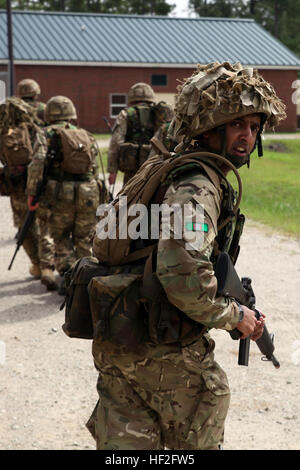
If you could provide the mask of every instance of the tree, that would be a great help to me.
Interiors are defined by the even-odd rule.
[[[207,16],[211,17],[248,18],[252,18],[261,25],[284,44],[297,54],[300,55],[300,0],[207,0],[189,0],[189,7],[197,13],[200,17]]]
[[[130,14],[153,15],[168,15],[175,7],[175,5],[170,5],[164,0],[89,0],[16,0],[12,2],[12,8],[20,10],[38,10],[47,11],[78,12],[101,13]],[[6,8],[6,0],[0,0],[0,8]]]
[[[189,0],[189,7],[195,11],[200,17],[226,17],[228,18],[235,17],[242,13],[245,8],[245,3],[241,0],[217,0],[213,1],[209,0]]]

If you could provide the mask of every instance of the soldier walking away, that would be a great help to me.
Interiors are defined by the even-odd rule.
[[[230,401],[230,392],[226,374],[214,359],[214,342],[209,333],[213,328],[229,331],[237,328],[245,339],[249,335],[256,342],[264,332],[264,315],[258,320],[254,311],[238,303],[230,297],[218,296],[215,268],[219,253],[227,252],[234,263],[237,258],[244,218],[237,209],[236,194],[225,175],[231,170],[238,176],[236,168],[249,163],[250,155],[257,145],[259,155],[262,156],[261,135],[266,125],[273,129],[285,115],[285,106],[276,95],[273,87],[260,76],[256,70],[238,64],[217,63],[200,66],[180,87],[176,98],[175,115],[169,130],[172,137],[179,142],[175,154],[164,154],[165,159],[157,155],[146,162],[125,186],[116,199],[127,194],[129,200],[134,191],[140,191],[139,201],[149,193],[155,177],[164,167],[170,168],[180,162],[173,172],[169,173],[163,193],[160,177],[155,197],[161,192],[164,205],[192,205],[192,220],[182,222],[179,230],[174,221],[174,217],[170,219],[170,237],[165,238],[161,229],[158,241],[145,237],[129,241],[94,238],[93,248],[101,266],[106,266],[118,274],[106,277],[95,277],[89,288],[92,315],[95,322],[93,349],[94,362],[99,374],[97,385],[99,401],[88,423],[88,428],[95,438],[98,450],[218,450],[224,440],[224,425]],[[124,247],[126,254],[118,264],[125,263],[123,290],[121,289],[122,271],[114,264],[118,249]],[[135,284],[133,289],[128,289],[131,281],[139,279],[139,273],[143,273],[143,285]],[[195,214],[198,207],[203,207],[203,223],[198,223]],[[132,320],[125,336],[123,325]],[[139,333],[144,324],[147,332],[146,337]],[[144,258],[136,256],[137,245]],[[127,349],[116,346],[117,341],[126,345]],[[93,285],[98,295],[91,295]],[[129,348],[141,336],[140,342]]]
[[[36,110],[37,116],[44,125],[45,123],[45,118],[44,113],[46,105],[45,103],[39,101],[39,97],[41,92],[39,84],[35,80],[31,79],[24,79],[19,81],[16,88],[16,95],[25,101],[29,104]]]
[[[42,180],[45,166],[49,159],[53,159],[44,196],[41,201],[50,209],[51,213],[49,222],[51,235],[54,241],[55,251],[55,266],[62,278],[65,273],[78,258],[91,255],[91,244],[96,222],[96,210],[100,201],[101,183],[98,177],[98,167],[96,158],[98,154],[95,140],[92,135],[85,130],[76,126],[77,118],[77,112],[71,100],[64,96],[55,96],[48,100],[45,111],[45,118],[49,124],[44,130],[44,135],[39,135],[40,151],[34,154],[28,169],[28,193],[31,199],[35,196],[38,183]],[[64,278],[62,280],[58,294],[64,295]]]
[[[17,97],[6,98],[4,103],[0,105],[0,160],[3,165],[0,176],[0,191],[1,195],[9,196],[13,214],[14,225],[20,230],[25,220],[28,208],[27,203],[26,183],[27,177],[27,169],[32,157],[33,151],[38,149],[37,136],[40,131],[40,122],[37,118],[32,106],[21,99]],[[55,286],[55,279],[53,275],[53,254],[50,249],[48,258],[43,259],[43,263],[41,263],[39,248],[39,230],[36,218],[31,225],[24,241],[23,246],[32,264],[29,269],[30,274],[36,278],[41,278],[41,280],[51,291]]]
[[[49,233],[49,220],[50,214],[48,209],[41,203],[36,211],[39,234],[39,246],[40,266],[42,271],[41,276],[41,282],[46,285],[48,290],[55,290],[58,288],[54,274],[54,244]],[[45,110],[46,104],[40,101],[39,98],[41,92],[39,84],[35,80],[26,78],[18,82],[16,90],[17,96],[30,105],[35,111],[42,127],[45,125]]]
[[[110,142],[108,153],[108,163],[107,170],[109,173],[109,181],[110,185],[114,184],[118,170],[124,172],[123,185],[133,176],[144,161],[148,158],[151,148],[150,141],[158,127],[156,123],[155,102],[155,97],[154,92],[150,85],[140,82],[132,86],[128,93],[128,108],[123,109],[119,114],[116,120]]]

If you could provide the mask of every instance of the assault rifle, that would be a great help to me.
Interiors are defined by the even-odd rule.
[[[108,202],[110,202],[112,201],[114,197],[113,195],[114,193],[115,183],[112,185],[110,185],[109,192],[108,191],[109,198]],[[104,120],[111,134],[113,133],[113,128],[112,128],[110,123],[106,117],[107,116],[103,116],[103,120]]]
[[[113,130],[110,123],[106,117],[107,116],[103,116],[103,120],[104,120],[111,134],[113,133]]]
[[[36,208],[35,210],[28,210],[23,224],[19,231],[17,233],[15,238],[17,239],[15,251],[8,268],[10,271],[15,258],[27,235],[28,231],[34,220],[36,212]],[[32,201],[32,206],[39,202],[40,199],[46,188],[48,177],[49,172],[56,154],[53,150],[47,154],[47,162],[44,169],[43,177],[42,181],[38,183],[36,193]]]
[[[254,310],[256,318],[258,319],[262,316],[259,311],[255,309],[256,298],[251,285],[251,279],[247,277],[244,277],[240,280],[229,255],[226,253],[221,253],[218,258],[216,265],[215,272],[218,282],[218,296],[232,297],[236,299],[240,304],[248,307],[249,309]],[[267,329],[266,325],[264,325],[263,335],[255,342],[263,355],[262,360],[272,361],[275,368],[279,368],[280,364],[273,354],[275,348],[273,343],[274,335],[270,335]],[[237,328],[229,332],[233,340],[240,339],[238,363],[240,365],[248,366],[250,345],[250,336],[244,340],[239,338],[243,335]]]

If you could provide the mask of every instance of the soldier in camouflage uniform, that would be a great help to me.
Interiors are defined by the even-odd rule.
[[[55,247],[55,267],[62,277],[77,258],[91,255],[91,242],[96,221],[96,210],[100,201],[100,182],[98,178],[98,167],[96,158],[98,153],[95,140],[91,134],[75,125],[77,118],[76,110],[71,100],[63,96],[55,96],[48,101],[45,111],[46,121],[51,124],[44,129],[44,135],[39,135],[39,151],[34,154],[28,169],[27,191],[31,198],[35,195],[37,184],[41,181],[45,165],[53,155],[53,161],[48,176],[48,182],[42,203],[50,209],[51,213],[49,222],[50,226],[50,233],[53,238]],[[84,135],[85,144],[78,144],[78,150],[84,152],[86,146],[87,157],[86,171],[82,171],[74,166],[67,172],[64,167],[65,152],[59,132],[66,129],[76,131],[75,134]],[[59,293],[64,294],[63,281]],[[70,158],[72,163],[72,153]]]
[[[0,116],[1,128],[0,159],[4,166],[2,170],[2,174],[1,178],[7,189],[3,188],[1,195],[9,195],[13,214],[14,225],[19,229],[22,227],[28,210],[27,203],[26,185],[28,164],[30,160],[32,151],[38,151],[37,135],[41,132],[39,127],[41,123],[37,118],[31,105],[16,96],[8,99],[1,106]],[[43,224],[39,222],[45,218],[43,209],[37,210],[37,216],[31,225],[24,241],[23,246],[32,264],[29,269],[30,274],[36,278],[40,278],[42,283],[46,285],[48,290],[56,289],[55,279],[53,274],[54,264],[54,258],[53,245],[47,234],[47,229],[43,229]],[[25,129],[26,126],[29,130],[30,142],[30,148],[28,151],[28,158],[14,156],[14,150],[18,148],[18,144],[11,145],[14,141],[8,142],[7,149],[5,142],[10,134],[12,139],[15,139],[14,135],[15,129]]]
[[[180,87],[176,102],[175,115],[170,128],[171,136],[181,142],[175,150],[181,154],[202,151],[207,152],[207,161],[215,171],[194,170],[184,173],[172,182],[164,196],[164,204],[191,204],[195,207],[200,203],[204,208],[204,224],[191,224],[182,227],[181,239],[174,237],[174,228],[171,221],[171,239],[160,238],[158,243],[155,273],[163,288],[164,306],[173,305],[189,318],[204,326],[195,341],[164,344],[155,344],[149,340],[130,353],[123,353],[103,346],[100,341],[93,340],[93,354],[96,367],[99,372],[97,387],[100,398],[87,426],[96,439],[97,449],[106,450],[158,450],[162,449],[191,450],[218,449],[223,442],[224,426],[230,399],[230,392],[226,375],[214,359],[214,342],[208,333],[210,329],[215,328],[229,331],[238,327],[244,339],[250,335],[256,341],[262,334],[265,319],[257,320],[253,311],[229,298],[217,296],[217,281],[214,275],[214,264],[219,251],[226,251],[236,259],[237,247],[236,236],[241,229],[242,216],[231,216],[233,189],[230,197],[226,196],[225,174],[229,171],[226,160],[238,168],[249,161],[249,156],[257,144],[261,155],[261,134],[266,124],[272,128],[285,117],[284,106],[271,86],[253,69],[225,62],[200,66]],[[203,232],[201,244],[190,240],[197,232]],[[211,152],[224,156],[225,163],[212,159]],[[94,238],[94,250],[96,257],[100,241]],[[228,220],[228,212],[231,223],[221,225],[221,221]],[[186,250],[186,242],[193,243],[190,250]],[[142,174],[142,167],[134,178]]]
[[[107,170],[109,173],[109,182],[111,185],[115,183],[116,175],[119,169],[123,171],[120,167],[120,152],[122,144],[127,143],[132,143],[138,145],[149,145],[150,141],[154,134],[155,130],[153,107],[155,100],[153,89],[147,83],[137,83],[130,88],[128,95],[128,103],[129,107],[122,110],[119,114],[114,125],[113,132],[110,142],[108,153],[108,163]],[[124,177],[123,184],[125,184],[136,172],[141,163],[138,160],[132,169],[124,170]]]
[[[38,237],[39,239],[39,251],[41,275],[41,282],[46,285],[48,290],[54,290],[58,288],[54,274],[54,244],[49,233],[49,223],[50,211],[42,202],[37,209],[37,222],[39,233]],[[39,84],[34,79],[24,79],[19,81],[17,85],[16,92],[17,96],[31,106],[35,111],[41,126],[45,126],[45,110],[46,104],[39,101],[39,96],[41,92]]]

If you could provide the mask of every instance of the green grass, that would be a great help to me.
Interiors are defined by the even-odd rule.
[[[107,147],[103,147],[99,149],[100,151],[101,157],[101,159],[99,154],[98,158],[98,163],[100,178],[103,179],[103,172],[106,173],[107,171],[107,159],[109,140],[110,140],[111,134],[93,134],[96,139],[100,140],[107,140]],[[123,179],[123,173],[119,172],[117,174],[117,181],[122,181]],[[101,162],[102,159],[102,164]]]
[[[264,150],[264,157],[259,159],[256,152],[252,155],[251,160],[250,169],[244,167],[239,170],[243,184],[243,193],[241,205],[241,211],[245,214],[246,218],[262,223],[280,232],[298,237],[300,237],[300,139],[287,140],[265,140],[264,145],[265,149],[271,143],[276,144],[283,143],[287,149],[286,153]],[[107,163],[107,148],[101,148],[101,152],[104,170],[106,173]],[[110,134],[100,134],[94,136],[99,139],[105,139],[107,135],[107,142],[109,143]],[[234,175],[230,174],[229,179],[236,188]],[[118,171],[118,180],[123,178],[123,174]],[[100,175],[102,175],[102,168],[99,160]]]
[[[105,140],[109,141],[109,140],[111,136],[111,134],[109,133],[105,134],[93,134],[96,139]]]
[[[241,205],[241,210],[246,216],[246,217],[267,225],[283,233],[295,236],[300,238],[300,139],[282,140],[287,149],[285,153],[265,150],[263,158],[258,158],[255,152],[251,158],[250,170],[245,167],[240,169],[243,185],[243,193]],[[263,142],[265,147],[270,143],[279,143],[275,141],[268,140]],[[230,174],[230,180],[234,182],[234,176]]]

